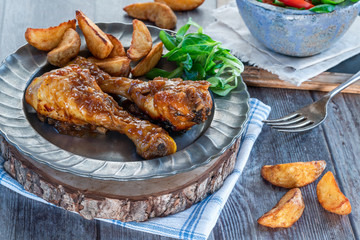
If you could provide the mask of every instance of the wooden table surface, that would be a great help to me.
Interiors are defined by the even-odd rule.
[[[287,134],[276,132],[265,125],[256,143],[244,171],[229,198],[209,239],[360,239],[360,231],[360,95],[350,94],[338,94],[329,105],[329,116],[321,126],[309,132],[298,134]],[[0,185],[0,239],[167,239],[169,238],[143,233],[95,220],[90,221],[70,212],[28,199]],[[273,207],[287,190],[275,187],[263,180],[260,175],[260,167],[266,164],[276,164],[289,162],[325,159],[328,165],[325,171],[332,171],[345,195],[350,199],[354,211],[349,216],[340,216],[327,212],[319,205],[316,195],[316,182],[301,189],[303,194],[306,206],[303,215],[295,225],[288,229],[273,230],[258,225],[256,221],[261,215]],[[25,43],[24,34],[27,27],[45,27],[58,25],[62,21],[74,18],[76,9],[81,10],[96,22],[131,22],[131,18],[125,15],[122,8],[133,1],[129,0],[96,0],[91,1],[69,0],[56,1],[40,0],[1,0],[0,5],[0,56],[1,60]],[[261,100],[272,107],[271,118],[276,118],[293,111],[320,98],[324,93],[307,91],[261,88],[249,88],[250,95]],[[198,10],[185,13],[177,13],[179,27],[190,17],[203,26],[214,21],[208,12],[229,0],[207,0]],[[358,55],[331,70],[353,73],[360,69],[360,56]]]

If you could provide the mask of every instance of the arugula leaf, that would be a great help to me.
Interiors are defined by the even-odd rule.
[[[230,50],[221,47],[221,43],[213,40],[211,37],[203,33],[203,28],[199,25],[191,20],[191,17],[187,23],[179,29],[176,35],[169,34],[164,31],[160,32],[159,36],[165,47],[169,52],[163,56],[168,60],[176,62],[179,67],[170,72],[156,68],[151,70],[146,76],[151,79],[158,76],[169,78],[176,77],[181,77],[188,80],[201,80],[205,79],[211,83],[210,89],[216,94],[223,96],[227,95],[232,90],[236,88],[238,84],[238,78],[243,71],[244,67],[241,61],[230,53]],[[196,33],[187,33],[191,26],[198,28]]]
[[[318,5],[309,9],[311,11],[318,13],[328,13],[334,11],[335,7],[334,5],[328,4],[322,4]]]
[[[184,68],[189,71],[193,66],[193,62],[191,57],[188,53],[186,54],[187,56],[186,60],[181,62]]]
[[[314,5],[318,5],[321,4],[321,0],[313,0],[310,2]]]
[[[281,7],[285,7],[285,4],[284,3],[277,0],[274,0],[273,3],[274,4]]]
[[[146,76],[147,78],[152,79],[157,78],[155,77],[173,78],[181,77],[183,73],[183,68],[181,67],[179,67],[174,70],[170,72],[158,68],[154,68],[147,73]]]
[[[171,50],[175,48],[176,47],[176,43],[171,35],[166,32],[162,30],[161,32],[160,30],[159,36],[166,48],[166,49]]]
[[[203,32],[203,28],[199,25],[197,23],[193,22],[191,18],[189,18],[188,23],[183,26],[179,29],[176,35],[176,36],[181,37],[183,37],[189,29],[191,25],[192,26],[199,28],[198,29],[198,33],[202,33]]]
[[[324,4],[334,4],[335,5],[343,2],[346,0],[322,0],[320,1]]]

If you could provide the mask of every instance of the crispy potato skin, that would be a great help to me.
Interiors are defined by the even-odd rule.
[[[328,171],[322,178],[319,182],[317,186],[317,194],[319,202],[325,210],[341,215],[345,215],[350,214],[352,210],[350,202],[348,198],[343,194],[339,188],[334,176],[332,172]]]
[[[27,28],[26,32],[25,33],[25,38],[28,43],[36,48],[40,50],[47,51],[49,51],[57,47],[60,42],[62,38],[62,37],[67,29],[72,28],[74,31],[76,28],[76,19],[75,19],[64,22],[59,25],[54,27],[37,29],[31,28]]]
[[[62,67],[66,65],[71,59],[77,56],[80,50],[81,42],[80,36],[79,35],[76,31],[71,28],[69,28],[64,34],[61,41],[58,46],[47,54],[47,58],[48,62],[55,66]]]
[[[322,160],[318,161],[289,163],[276,165],[266,165],[262,167],[261,172],[261,176],[266,180],[276,186],[287,188],[291,188],[302,187],[311,183],[315,181],[321,174],[324,170],[326,166],[326,162]]]
[[[129,15],[134,18],[142,20],[148,20],[154,22],[156,26],[161,28],[172,29],[176,28],[177,18],[175,14],[170,7],[165,4],[156,2],[147,2],[145,3],[137,3],[126,6],[123,10]]]
[[[111,52],[108,57],[111,58],[111,57],[122,56],[126,56],[126,53],[124,48],[120,40],[112,35],[110,34],[106,34],[107,36],[110,40],[114,47],[113,48]]]
[[[133,32],[132,39],[130,47],[127,52],[127,55],[131,60],[136,61],[144,57],[151,51],[152,45],[152,39],[149,31],[145,24],[141,21],[134,19],[133,22]]]
[[[153,0],[156,2],[163,3],[169,6],[172,10],[177,11],[186,11],[193,10],[200,6],[204,1],[205,0]]]
[[[131,71],[133,77],[136,77],[144,75],[148,72],[153,68],[154,68],[161,58],[163,50],[163,44],[164,43],[160,42],[154,46],[147,56],[138,63]]]
[[[96,58],[103,59],[109,56],[113,48],[113,45],[107,35],[81,11],[77,10],[76,13],[76,18],[78,21],[79,26],[83,33],[86,41],[87,46],[89,50]]]
[[[117,56],[115,57],[103,59],[98,59],[91,57],[87,59],[94,63],[98,66],[98,67],[112,76],[117,77],[125,77],[129,76],[130,70],[130,64],[131,60],[126,57],[123,57]]]
[[[305,208],[305,206],[301,192],[299,188],[296,188],[289,190],[271,210],[258,219],[259,224],[267,227],[276,228],[288,228],[292,226],[301,216]]]

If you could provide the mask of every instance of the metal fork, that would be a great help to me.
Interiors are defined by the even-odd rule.
[[[327,107],[330,100],[338,93],[350,85],[354,83],[360,79],[360,71],[359,71],[349,79],[325,95],[319,100],[296,111],[284,117],[278,119],[270,120],[264,120],[264,122],[281,132],[301,132],[309,130],[314,128],[322,123],[325,119],[327,115]]]

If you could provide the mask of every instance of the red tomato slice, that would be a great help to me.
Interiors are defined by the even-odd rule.
[[[314,5],[310,3],[303,0],[280,0],[278,1],[282,2],[286,5],[291,7],[300,8],[310,9],[310,8],[314,7]]]

